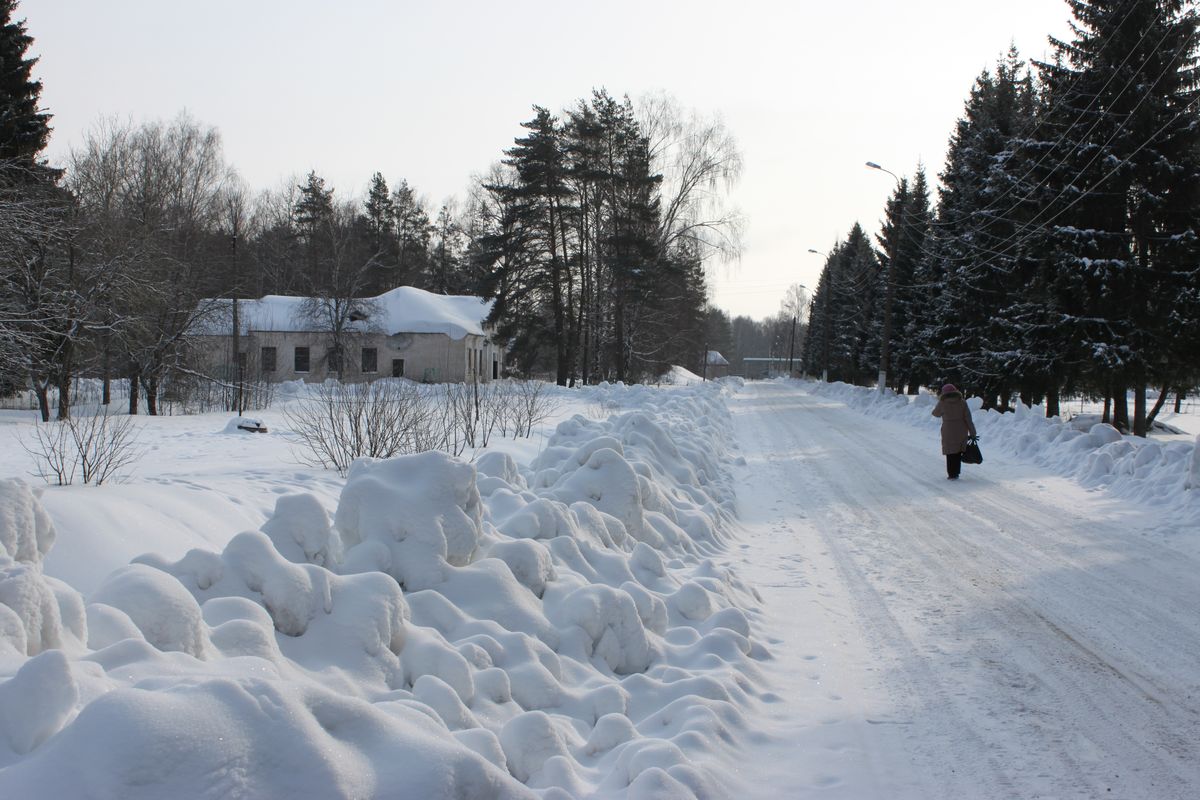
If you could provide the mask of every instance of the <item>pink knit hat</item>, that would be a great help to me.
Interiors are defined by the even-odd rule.
[[[958,389],[952,384],[947,383],[943,386],[941,390],[941,394],[958,393]]]

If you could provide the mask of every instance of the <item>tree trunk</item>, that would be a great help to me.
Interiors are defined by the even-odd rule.
[[[144,384],[146,389],[147,401],[147,413],[152,416],[158,416],[158,387],[159,381],[157,375],[153,375]]]
[[[134,368],[129,378],[129,415],[136,415],[139,413],[140,373],[140,369]]]
[[[1113,426],[1124,433],[1130,430],[1128,410],[1128,402],[1126,388],[1122,385],[1114,388],[1113,395]]]
[[[71,377],[69,368],[64,367],[59,376],[58,387],[59,392],[57,418],[60,420],[67,420],[70,416],[71,394]]]
[[[1179,414],[1181,411],[1182,401],[1186,393],[1185,388],[1181,386],[1176,388],[1175,394],[1174,413]]]
[[[70,416],[71,392],[71,384],[73,368],[72,360],[73,346],[69,339],[64,342],[57,378],[57,382],[59,395],[58,400],[58,420],[67,420]]]
[[[1135,381],[1134,392],[1134,407],[1133,430],[1134,435],[1144,438],[1147,434],[1146,397],[1146,383],[1140,378]]]
[[[106,407],[110,405],[111,401],[111,382],[110,349],[109,338],[106,333],[104,341],[102,359],[102,404]]]
[[[1107,392],[1104,399],[1103,413],[1101,421],[1106,424],[1110,422],[1111,412],[1111,397]]]
[[[1164,384],[1162,389],[1153,407],[1146,417],[1146,423],[1147,431],[1149,431],[1157,415],[1161,410],[1165,403],[1166,398],[1168,394],[1168,385]]]
[[[1051,418],[1060,416],[1060,399],[1058,387],[1053,387],[1046,392],[1046,406],[1045,417]]]
[[[48,397],[48,386],[46,382],[34,379],[34,389],[38,402],[42,422],[46,423],[50,421],[50,411]]]

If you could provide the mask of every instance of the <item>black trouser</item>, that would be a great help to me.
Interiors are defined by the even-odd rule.
[[[946,461],[948,477],[959,477],[961,470],[961,453],[955,453],[953,454],[946,454]]]

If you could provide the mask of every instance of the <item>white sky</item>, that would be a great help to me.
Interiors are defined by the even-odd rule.
[[[899,174],[910,174],[923,159],[932,179],[941,168],[948,136],[975,77],[1015,43],[1027,58],[1047,55],[1046,34],[1064,35],[1070,15],[1064,0],[918,0],[677,2],[536,0],[421,2],[377,0],[23,0],[17,10],[33,38],[44,108],[54,114],[50,158],[56,162],[102,114],[145,120],[173,117],[182,109],[222,132],[227,158],[256,190],[314,169],[344,195],[362,195],[371,174],[379,170],[393,187],[402,177],[433,202],[464,193],[470,176],[499,159],[537,103],[557,111],[602,85],[616,96],[666,89],[686,106],[721,114],[741,145],[746,170],[734,196],[749,222],[742,261],[714,271],[714,303],[732,313],[761,317],[776,312],[789,282],[815,286],[823,260],[806,249],[826,250],[857,221],[874,232],[893,181],[862,165],[871,159]]]

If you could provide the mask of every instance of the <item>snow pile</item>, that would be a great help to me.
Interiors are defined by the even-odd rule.
[[[1089,420],[1046,418],[1044,407],[1018,404],[1012,414],[981,410],[982,398],[967,398],[985,453],[992,448],[1074,479],[1087,488],[1105,489],[1120,497],[1172,508],[1182,524],[1200,524],[1200,456],[1200,439],[1168,441],[1124,435],[1110,425]],[[889,392],[881,396],[876,389],[839,383],[807,383],[807,388],[815,394],[834,398],[866,413],[936,430],[941,423],[929,414],[937,401],[933,395],[904,396]]]
[[[196,548],[175,560],[147,554],[110,574],[88,598],[40,572],[55,533],[36,496],[19,480],[0,484],[0,796],[197,797],[699,797],[720,794],[720,759],[753,698],[754,661],[766,654],[753,640],[747,614],[758,595],[713,560],[723,552],[734,501],[729,473],[731,424],[719,384],[682,389],[606,386],[595,390],[605,407],[627,409],[603,421],[578,415],[561,423],[536,460],[523,466],[501,452],[487,452],[474,465],[438,452],[353,464],[332,517],[310,493],[283,494],[261,530],[239,532],[219,551]]]

